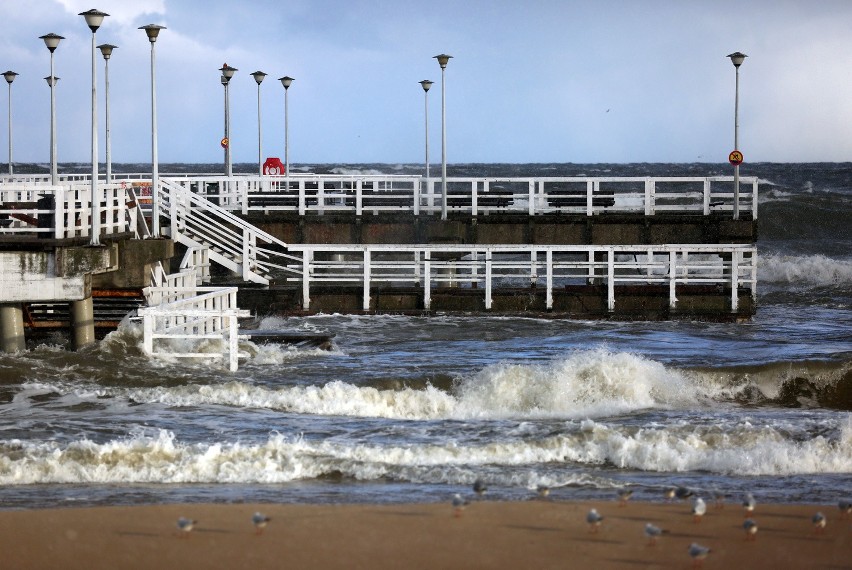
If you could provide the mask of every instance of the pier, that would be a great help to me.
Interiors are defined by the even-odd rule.
[[[250,335],[238,325],[249,317],[307,315],[320,313],[481,314],[590,319],[696,319],[722,321],[748,320],[755,312],[758,180],[732,177],[588,177],[448,178],[444,197],[440,179],[415,176],[340,176],[301,174],[270,176],[160,176],[153,188],[150,175],[118,175],[98,185],[99,201],[92,207],[87,176],[67,176],[53,186],[47,176],[4,177],[0,183],[0,246],[5,284],[0,315],[4,350],[21,350],[26,329],[38,328],[32,316],[40,305],[54,307],[54,325],[73,328],[76,348],[91,342],[97,324],[114,327],[120,318],[98,318],[96,299],[117,299],[136,304],[135,312],[144,324],[144,349],[154,355],[164,346],[189,339],[222,339],[222,353],[170,350],[172,357],[223,358],[234,371],[240,358],[239,340]],[[100,215],[98,246],[89,244],[92,211]],[[160,238],[151,238],[150,220],[158,220]]]

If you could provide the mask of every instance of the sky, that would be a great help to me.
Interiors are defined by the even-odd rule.
[[[290,163],[423,163],[428,132],[430,163],[441,163],[442,72],[434,55],[453,55],[444,73],[447,162],[574,163],[689,162],[724,163],[733,147],[736,72],[727,55],[738,50],[748,55],[739,72],[739,146],[747,162],[851,161],[852,153],[852,0],[593,0],[179,0],[0,0],[4,33],[0,38],[0,68],[19,72],[11,88],[14,162],[49,162],[50,104],[50,55],[40,36],[53,32],[65,37],[55,52],[58,162],[91,161],[92,35],[80,13],[95,8],[110,14],[97,32],[96,42],[118,45],[108,63],[112,162],[151,162],[151,49],[141,25],[166,25],[155,45],[159,162],[219,162],[223,161],[224,95],[219,69],[225,63],[238,69],[229,86],[232,162],[258,161],[258,87],[250,73],[259,70],[269,74],[260,86],[263,157],[284,157],[285,91],[278,77],[295,77],[287,98]],[[104,160],[104,61],[98,51],[96,63],[100,162]],[[8,160],[7,93],[0,96],[0,165]],[[426,95],[419,82],[425,78],[436,82]]]

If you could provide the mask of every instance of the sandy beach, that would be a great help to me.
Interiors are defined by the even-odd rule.
[[[744,513],[738,504],[728,504],[720,509],[711,504],[701,522],[694,522],[689,503],[584,503],[542,500],[500,502],[474,501],[456,518],[450,503],[387,505],[194,504],[127,507],[65,508],[0,512],[0,546],[4,568],[274,568],[507,568],[562,568],[592,565],[597,569],[634,568],[692,568],[694,563],[687,550],[693,541],[711,548],[703,568],[852,568],[852,520],[842,518],[836,505],[759,505],[753,516],[760,528],[754,540],[747,540],[743,527]],[[643,531],[647,521],[667,531],[652,546]],[[594,533],[586,522],[586,513],[594,506],[605,519]],[[272,518],[260,535],[250,521],[255,510]],[[826,514],[829,523],[821,533],[814,528],[810,518],[819,510]],[[176,523],[180,516],[198,520],[192,532],[180,533]]]

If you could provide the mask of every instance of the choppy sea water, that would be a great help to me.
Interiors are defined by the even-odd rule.
[[[492,497],[516,500],[532,497],[537,485],[549,485],[555,499],[614,498],[616,488],[632,487],[638,499],[662,500],[664,488],[683,485],[708,494],[716,489],[737,498],[748,490],[764,501],[834,503],[852,493],[852,164],[762,164],[742,168],[741,174],[760,176],[758,315],[749,323],[571,321],[461,316],[414,317],[325,315],[306,318],[265,317],[260,328],[335,334],[333,351],[244,344],[253,357],[232,375],[213,365],[147,359],[141,351],[141,329],[130,321],[97,345],[73,354],[48,343],[16,355],[0,355],[0,509],[56,505],[133,504],[185,501],[364,502],[442,501],[483,478]],[[605,175],[612,176],[728,174],[718,165],[554,165],[451,165],[449,175]],[[312,172],[420,172],[415,165],[303,165]],[[201,171],[204,165],[176,165],[185,170]]]

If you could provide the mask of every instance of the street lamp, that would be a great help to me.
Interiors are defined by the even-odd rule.
[[[50,143],[51,147],[50,151],[51,169],[51,185],[57,185],[58,178],[57,165],[56,124],[55,99],[55,92],[54,87],[59,78],[54,75],[54,51],[58,47],[60,40],[65,38],[54,33],[51,33],[40,37],[44,42],[50,53],[50,76],[46,78],[51,90],[51,110]]]
[[[117,46],[109,44],[104,44],[97,46],[100,50],[105,61],[105,150],[106,172],[105,180],[108,185],[112,182],[111,159],[111,143],[110,120],[109,91],[109,60],[113,51]]]
[[[152,24],[138,28],[145,30],[151,46],[151,82],[152,136],[152,181],[151,185],[152,207],[152,237],[158,238],[160,234],[159,214],[158,163],[157,130],[156,95],[155,68],[155,43],[161,30],[166,28],[163,26]]]
[[[97,124],[96,67],[96,32],[108,14],[94,9],[81,13],[92,33],[91,59],[92,63],[92,100],[91,107],[92,111],[91,152],[92,173],[91,178],[91,228],[90,245],[94,246],[99,245],[100,225],[100,219],[99,208],[100,198],[98,194],[98,157]]]
[[[288,76],[280,77],[279,79],[285,89],[285,164],[286,186],[288,190],[290,186],[289,181],[290,168],[289,165],[289,138],[288,115],[288,90],[294,79]]]
[[[224,148],[226,175],[229,179],[232,175],[232,168],[230,148],[230,131],[229,108],[229,83],[237,69],[232,67],[225,63],[220,70],[222,73],[221,82],[224,87],[224,95],[225,115],[224,120],[225,134],[221,144]]]
[[[425,128],[425,169],[427,185],[429,178],[429,155],[428,132],[428,92],[433,83],[431,80],[423,80],[418,83],[420,83],[424,92],[424,106]]]
[[[11,89],[12,83],[18,74],[15,72],[10,70],[3,73],[3,75],[8,84],[8,172],[10,176],[13,175],[13,153],[12,124],[12,100]]]
[[[739,80],[739,68],[747,56],[739,51],[728,55],[735,67],[736,82],[735,85],[735,110],[734,133],[734,150],[740,155],[738,141],[738,102]],[[742,159],[740,158],[738,163],[734,164],[734,196],[733,219],[739,219],[739,163]]]
[[[260,85],[267,74],[261,71],[256,71],[251,74],[254,78],[257,84],[257,98],[258,120],[258,160],[259,174],[263,175],[262,156],[262,134],[261,111],[261,98]]]
[[[446,124],[445,101],[445,70],[449,60],[453,57],[444,53],[433,57],[438,60],[441,69],[442,107],[442,199],[441,220],[447,220],[447,197],[446,174]]]

